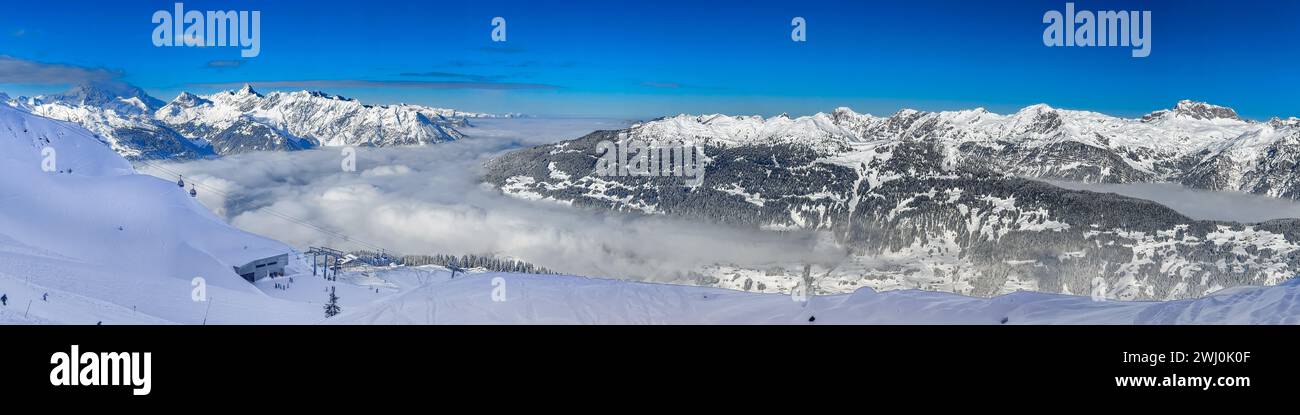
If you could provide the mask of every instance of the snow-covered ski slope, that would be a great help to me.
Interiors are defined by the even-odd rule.
[[[742,292],[724,289],[563,276],[490,273],[447,279],[447,273],[440,273],[425,284],[354,310],[345,309],[343,314],[327,321],[335,324],[989,324],[1300,324],[1300,281],[1293,280],[1273,287],[1243,287],[1224,290],[1200,299],[1163,302],[1094,301],[1089,297],[1020,292],[987,299],[944,293],[913,290],[878,292],[865,288],[849,294],[812,297],[804,304],[787,295]]]
[[[314,277],[300,257],[287,270],[291,276],[248,283],[234,273],[232,267],[263,256],[294,252],[282,243],[230,227],[171,182],[139,174],[101,139],[80,127],[0,106],[0,292],[9,300],[0,309],[0,324],[426,324],[860,324],[1184,324],[1250,323],[1293,324],[1300,322],[1300,283],[1293,280],[1274,287],[1243,287],[1225,290],[1201,299],[1165,302],[1097,302],[1085,297],[1019,292],[989,299],[911,290],[879,293],[868,289],[834,296],[815,296],[804,305],[787,295],[565,276],[477,273],[452,277],[446,269],[437,266],[372,268],[341,274],[336,282]],[[325,320],[322,305],[331,286],[337,290],[344,313]],[[194,301],[194,277],[205,279],[207,301]]]
[[[202,277],[209,297],[217,297],[228,306],[274,312],[274,301],[234,273],[233,267],[261,257],[292,252],[286,245],[230,227],[173,183],[138,173],[100,138],[78,126],[0,107],[0,291],[8,296],[0,321],[15,321],[16,311],[28,316],[20,320],[90,323],[102,321],[152,321],[156,319],[187,323],[202,322],[207,304],[192,300],[193,278]],[[48,292],[55,302],[64,298],[81,303],[76,311],[34,306],[26,310],[28,299],[48,304],[43,295]],[[278,321],[277,315],[260,316],[251,311],[247,314],[219,313],[215,321]]]

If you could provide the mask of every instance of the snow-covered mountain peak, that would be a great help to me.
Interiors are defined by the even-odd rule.
[[[1275,128],[1293,128],[1300,127],[1300,118],[1294,117],[1289,117],[1285,119],[1277,117],[1272,117],[1267,123]]]
[[[81,84],[62,94],[14,99],[3,96],[3,104],[45,117],[74,122],[104,137],[120,155],[135,159],[199,158],[253,151],[292,150],[323,146],[365,145],[376,146],[419,145],[456,140],[465,137],[458,129],[469,125],[467,118],[495,118],[495,115],[416,105],[368,105],[353,99],[317,91],[304,91],[260,93],[247,83],[239,89],[222,91],[202,96],[187,92],[180,93],[170,102],[163,103],[136,87],[118,83]]]
[[[890,118],[913,118],[926,113],[925,112],[908,108],[903,108],[891,115]]]
[[[842,107],[844,106],[835,108],[832,112],[826,115],[838,123],[860,123],[865,120],[878,120],[879,118],[867,113],[859,113],[848,107]]]
[[[765,118],[756,115],[746,116],[731,116],[718,114],[706,115],[680,115],[658,119],[634,125],[629,130],[629,138],[659,143],[676,143],[684,141],[692,141],[699,144],[727,147],[743,145],[776,145],[785,144],[805,146],[827,150],[842,149],[848,141],[859,135],[839,123],[837,116],[824,113],[792,118],[786,114]],[[839,116],[850,116],[842,111]]]
[[[299,90],[301,91],[281,92],[276,92],[273,94],[280,94],[298,98],[316,98],[339,101],[352,102],[356,102],[356,100],[354,99],[335,94],[331,94],[321,91]],[[397,104],[398,107],[405,106],[405,104]],[[364,106],[371,107],[375,105],[366,105]]]
[[[188,97],[158,111],[155,118],[188,136],[210,137],[218,154],[266,150],[294,149],[322,146],[366,145],[372,146],[419,145],[456,140],[464,136],[456,129],[468,125],[464,118],[486,115],[413,105],[368,105],[354,99],[317,91],[276,91],[261,95],[246,84],[241,90],[219,92],[201,97]]]
[[[231,93],[234,95],[247,95],[262,96],[255,90],[254,90],[251,84],[246,83],[238,90]]]
[[[860,139],[865,137],[864,133],[876,125],[881,123],[884,119],[868,114],[862,113],[858,113],[847,107],[838,107],[830,115],[820,114],[842,128],[852,132],[854,136]]]
[[[1018,120],[1034,120],[1034,118],[1061,116],[1059,115],[1066,112],[1056,108],[1052,108],[1052,105],[1044,104],[1035,104],[1033,105],[1029,105],[1012,114],[1008,114],[1010,118],[1018,118]]]
[[[129,85],[100,83],[78,85],[61,94],[7,100],[6,104],[22,111],[45,117],[76,123],[104,138],[116,152],[127,158],[196,158],[210,154],[203,145],[183,137],[152,119],[156,109],[164,106],[162,102],[150,96],[138,88]]]
[[[189,108],[210,103],[210,101],[189,92],[181,92],[177,97],[173,99],[169,105],[176,105],[185,108]]]
[[[1171,109],[1164,109],[1155,111],[1142,117],[1141,122],[1159,122],[1174,119],[1184,121],[1190,120],[1226,124],[1245,124],[1250,122],[1243,119],[1231,108],[1220,106],[1198,101],[1188,100],[1181,100]]]
[[[936,112],[934,116],[941,120],[958,125],[965,125],[991,121],[995,122],[1004,120],[1006,116],[1001,115],[990,112],[981,106],[974,109]]]
[[[164,103],[149,95],[139,88],[131,85],[116,83],[82,83],[74,86],[67,91],[47,98],[42,101],[66,103],[65,104],[76,106],[92,106],[103,107],[123,103],[138,108],[140,104],[144,106],[141,110],[151,110],[161,107]]]
[[[1045,103],[1032,104],[1034,105],[1027,106],[1018,111],[1017,114],[1037,114],[1050,111],[1054,111],[1056,109]]]
[[[1180,100],[1173,110],[1174,114],[1183,116],[1195,119],[1210,120],[1216,119],[1241,120],[1236,111],[1230,108],[1192,100]]]

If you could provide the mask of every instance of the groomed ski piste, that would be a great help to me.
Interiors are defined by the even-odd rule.
[[[569,276],[515,274],[475,271],[455,274],[443,267],[368,267],[339,274],[333,282],[313,275],[308,260],[281,242],[232,228],[173,183],[137,172],[100,137],[74,124],[51,120],[0,105],[0,292],[7,300],[0,308],[0,324],[991,324],[1300,324],[1300,283],[1293,279],[1273,287],[1242,287],[1227,289],[1199,299],[1163,302],[1094,301],[1091,297],[1019,292],[988,299],[916,290],[877,292],[865,288],[849,294],[813,296],[801,302],[788,295]],[[291,253],[286,276],[249,283],[234,273],[233,267],[276,253]],[[342,313],[327,319],[322,308],[332,288],[338,295]]]

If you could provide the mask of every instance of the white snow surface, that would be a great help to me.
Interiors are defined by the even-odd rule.
[[[563,276],[486,273],[448,279],[445,273],[438,273],[425,283],[354,311],[346,311],[328,323],[337,324],[994,324],[1300,324],[1300,284],[1294,281],[1271,287],[1245,287],[1225,290],[1200,299],[1163,302],[1094,301],[1089,297],[1022,292],[986,299],[919,290],[877,292],[866,287],[849,294],[811,297],[805,304],[788,295],[752,293],[724,289]],[[493,292],[503,286],[502,294],[494,299]]]
[[[209,294],[240,308],[266,302],[267,296],[234,274],[233,267],[261,257],[293,252],[287,245],[230,227],[174,184],[151,176],[136,174],[132,166],[89,132],[73,124],[47,119],[0,105],[0,290],[9,295],[9,305],[0,321],[11,320],[15,309],[44,291],[79,299],[89,306],[119,310],[104,313],[106,319],[124,318],[123,309],[169,321],[201,322],[204,305],[190,300],[192,278],[203,277]],[[36,312],[28,318],[64,321],[65,314]],[[42,170],[49,153],[56,171]],[[229,315],[228,321],[239,321],[247,316]]]

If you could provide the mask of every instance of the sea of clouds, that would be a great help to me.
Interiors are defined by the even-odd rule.
[[[784,262],[831,261],[833,248],[819,248],[815,235],[760,232],[666,218],[586,210],[548,201],[527,201],[506,196],[480,181],[483,163],[505,152],[582,136],[596,130],[624,128],[627,122],[595,119],[511,119],[474,121],[475,127],[463,130],[469,137],[458,141],[420,147],[357,148],[356,171],[347,173],[341,166],[343,154],[339,147],[295,152],[260,152],[207,160],[139,167],[141,171],[174,180],[173,171],[200,185],[198,200],[239,228],[286,242],[300,248],[322,245],[347,250],[370,249],[373,244],[401,254],[490,254],[523,260],[567,274],[677,282],[702,265],[723,264],[757,267]],[[347,235],[346,239],[312,226]],[[295,223],[286,217],[313,225]]]
[[[1233,191],[1211,191],[1188,188],[1176,183],[1134,183],[1120,184],[1047,181],[1052,184],[1063,188],[1116,194],[1154,201],[1173,209],[1193,219],[1229,221],[1252,223],[1285,218],[1300,218],[1300,202]]]

